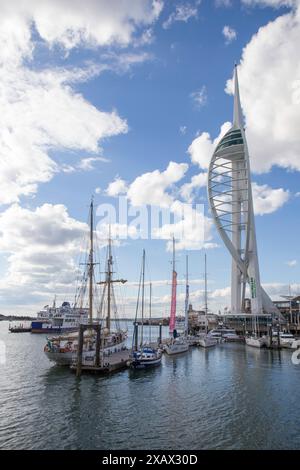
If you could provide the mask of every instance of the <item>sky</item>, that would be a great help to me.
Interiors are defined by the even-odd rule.
[[[241,98],[251,163],[259,259],[262,284],[273,299],[289,293],[299,294],[300,168],[300,60],[298,50],[300,39],[300,0],[84,0],[10,0],[0,0],[0,76],[1,117],[0,122],[0,312],[6,314],[33,314],[57,296],[58,301],[73,300],[79,261],[86,236],[89,205],[93,195],[99,245],[99,276],[103,272],[108,224],[115,238],[114,247],[117,275],[128,280],[121,293],[124,315],[133,317],[143,248],[147,259],[146,280],[153,283],[153,315],[168,315],[170,306],[171,250],[170,237],[174,234],[176,241],[176,267],[178,274],[178,310],[183,312],[186,254],[189,259],[190,300],[196,310],[204,306],[204,252],[208,262],[209,307],[214,313],[230,305],[230,258],[213,224],[207,201],[207,169],[216,143],[229,128],[233,113],[232,80],[234,64],[238,65]],[[158,228],[153,226],[151,215],[160,211],[165,217]],[[184,209],[188,217],[179,221]],[[126,205],[125,219],[120,206]]]

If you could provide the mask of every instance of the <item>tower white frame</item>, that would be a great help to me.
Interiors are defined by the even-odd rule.
[[[208,175],[208,198],[213,218],[219,233],[232,258],[231,279],[231,314],[238,314],[244,312],[244,305],[247,283],[250,287],[251,313],[258,315],[264,313],[278,313],[277,308],[261,286],[259,268],[256,238],[251,181],[250,162],[241,108],[237,68],[235,66],[234,77],[234,108],[233,125],[220,141],[215,149],[210,163]]]

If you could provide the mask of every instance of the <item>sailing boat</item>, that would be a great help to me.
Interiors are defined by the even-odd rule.
[[[131,359],[129,362],[131,368],[138,369],[143,369],[158,366],[161,364],[162,352],[159,347],[155,348],[151,344],[143,344],[144,311],[145,289],[145,250],[143,250],[142,265],[141,275],[140,279],[138,297],[137,302],[135,319],[134,326],[133,344],[132,351]],[[142,290],[141,313],[141,337],[140,344],[138,347],[138,328],[137,317],[139,309],[139,305],[140,289]],[[150,283],[150,317],[151,319],[151,306],[152,286]],[[151,331],[151,322],[150,324],[150,333]]]
[[[121,331],[119,327],[116,332],[111,331],[111,301],[114,300],[113,283],[117,282],[126,283],[124,279],[112,280],[112,270],[113,262],[111,248],[111,238],[109,234],[106,277],[104,282],[96,283],[103,285],[103,291],[99,318],[95,321],[102,322],[101,317],[105,296],[107,290],[107,306],[106,327],[101,330],[101,354],[102,358],[126,349],[125,343],[127,338],[127,332]],[[64,335],[47,338],[47,343],[44,348],[44,351],[49,360],[61,365],[70,365],[76,356],[78,347],[78,331],[72,334]],[[94,268],[96,264],[94,261],[94,230],[93,199],[90,205],[90,212],[89,223],[90,227],[89,240],[89,251],[88,262],[85,263],[87,271],[83,276],[83,282],[80,291],[82,298],[86,292],[87,280],[89,285],[88,294],[88,323],[93,324],[94,292]],[[95,355],[96,343],[96,336],[94,331],[87,329],[84,336],[83,351],[82,359],[84,364],[85,359],[91,361]]]
[[[207,284],[207,264],[206,253],[205,256],[205,273],[204,277],[205,283],[205,335],[201,336],[198,342],[198,345],[202,347],[207,348],[215,346],[218,342],[217,339],[211,336],[208,331],[208,305]]]
[[[177,282],[177,273],[175,267],[175,240],[173,236],[173,250],[172,273],[172,288],[171,307],[169,327],[169,332],[171,337],[170,341],[166,344],[164,348],[165,352],[169,355],[173,355],[181,353],[188,351],[189,347],[189,343],[187,339],[186,334],[179,336],[175,327],[176,319],[176,306]],[[185,320],[185,327],[188,321]],[[187,309],[186,314],[187,316]]]
[[[252,335],[245,338],[246,345],[258,348],[262,348],[267,346],[268,344],[268,338],[265,336],[260,337],[259,335],[258,326],[258,319],[256,315],[255,314],[252,320],[253,327],[253,331]]]

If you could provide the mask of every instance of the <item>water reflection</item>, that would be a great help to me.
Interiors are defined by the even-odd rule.
[[[9,345],[8,361],[0,375],[0,447],[8,449],[80,449],[154,448],[177,449],[286,448],[295,449],[300,447],[298,427],[300,419],[300,404],[297,392],[299,388],[299,367],[292,365],[290,351],[258,350],[239,344],[223,344],[209,350],[194,348],[187,353],[173,357],[164,356],[161,367],[139,371],[125,370],[110,376],[97,376],[83,375],[79,379],[66,368],[51,365],[42,352],[44,338],[24,335],[20,341],[16,334],[6,339]],[[4,338],[6,333],[3,329],[1,333]]]

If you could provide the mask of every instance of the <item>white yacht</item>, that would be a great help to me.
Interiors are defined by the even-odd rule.
[[[258,337],[260,336],[251,335],[253,336],[246,337],[245,341],[248,346],[259,348],[263,348],[267,346],[268,344],[268,339],[266,336]]]
[[[281,331],[278,333],[278,331],[274,331],[272,332],[273,342],[278,342],[278,335],[279,333],[279,338],[280,346],[283,347],[290,348],[290,347],[295,340],[295,336],[290,333],[286,333]]]
[[[183,336],[179,336],[171,339],[169,343],[167,343],[164,347],[165,352],[169,355],[174,355],[187,352],[189,349],[189,344],[185,337]]]
[[[216,338],[208,332],[208,306],[207,285],[207,268],[206,253],[205,256],[205,322],[206,326],[205,333],[203,333],[200,337],[198,341],[199,346],[204,348],[208,348],[216,346],[219,342],[217,338]]]
[[[188,291],[188,277],[187,280],[186,298],[185,319],[185,331],[183,335],[178,335],[177,331],[175,327],[176,319],[176,301],[177,279],[177,273],[175,269],[175,240],[173,236],[173,260],[172,264],[173,268],[172,273],[172,286],[171,307],[169,329],[170,334],[171,338],[164,347],[164,351],[169,355],[175,355],[181,353],[187,352],[189,348],[189,342],[187,338],[187,313]]]

